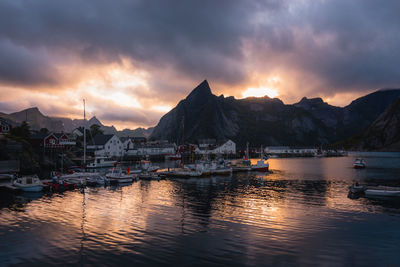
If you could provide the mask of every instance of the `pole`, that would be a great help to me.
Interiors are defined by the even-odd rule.
[[[84,130],[84,157],[83,161],[85,166],[86,166],[86,121],[85,106],[85,99],[83,99],[84,111],[84,122],[83,126]]]

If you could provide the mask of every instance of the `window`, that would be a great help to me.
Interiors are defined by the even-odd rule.
[[[110,146],[108,146],[108,149],[110,149]]]
[[[55,140],[54,139],[50,139],[49,142],[50,144],[54,145],[55,144]]]

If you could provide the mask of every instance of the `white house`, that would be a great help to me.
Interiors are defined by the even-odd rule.
[[[90,150],[94,150],[95,156],[114,157],[120,157],[124,155],[124,149],[123,144],[119,138],[115,135],[109,134],[111,135],[105,135],[99,134],[95,136],[94,137],[92,141],[91,139],[88,145],[87,144],[87,149]]]

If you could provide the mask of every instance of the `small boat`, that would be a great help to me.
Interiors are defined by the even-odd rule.
[[[233,172],[251,171],[251,160],[245,157],[243,159],[233,164],[232,163],[232,168]]]
[[[188,168],[177,168],[167,173],[167,175],[178,178],[184,178],[197,177],[201,177],[203,173],[199,170],[192,170]]]
[[[99,175],[99,176],[88,177],[87,180],[87,185],[92,186],[100,186],[108,184],[108,179],[104,177]]]
[[[106,157],[95,157],[95,158],[94,162],[88,164],[87,167],[88,168],[98,168],[113,167],[118,162],[110,159]]]
[[[107,173],[106,176],[106,177],[110,182],[111,183],[129,183],[137,179],[137,178],[136,174],[126,173],[121,169],[123,168],[113,168],[111,173]]]
[[[218,162],[212,162],[210,169],[212,175],[230,175],[232,172],[232,168],[227,166],[226,165],[224,161],[223,160]]]
[[[157,166],[152,165],[152,162],[148,160],[142,160],[138,163],[140,164],[140,168],[144,171],[149,172],[156,172],[161,167]]]
[[[12,184],[13,184],[13,186],[26,192],[39,192],[43,190],[43,184],[40,180],[37,175],[33,175],[35,176],[26,176],[19,178],[15,179]]]
[[[377,187],[368,187],[365,191],[365,196],[370,197],[400,197],[400,187],[391,187],[383,186],[379,186]]]
[[[177,160],[181,160],[182,157],[181,154],[177,153],[173,154],[166,154],[165,156],[165,160],[169,160],[172,161]]]
[[[349,187],[349,191],[354,194],[357,194],[364,193],[367,187],[363,185],[358,185],[360,184],[356,183],[350,186]]]
[[[63,181],[67,183],[76,185],[77,186],[85,186],[87,183],[87,179],[91,177],[94,177],[99,176],[99,173],[83,172],[75,172],[75,173],[64,175],[59,176],[58,178]]]
[[[353,164],[353,167],[356,169],[362,169],[366,168],[366,163],[364,159],[358,158],[357,158]]]

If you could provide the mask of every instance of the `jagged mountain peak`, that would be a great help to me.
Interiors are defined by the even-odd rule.
[[[207,80],[202,81],[197,87],[193,89],[186,99],[189,100],[195,99],[198,98],[208,98],[209,96],[213,96],[209,84]]]

